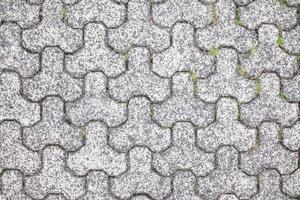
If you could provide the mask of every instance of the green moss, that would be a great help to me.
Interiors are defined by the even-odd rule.
[[[236,13],[235,24],[238,25],[243,26],[244,25],[242,21],[241,22],[240,14],[240,10],[238,9],[237,8]]]
[[[283,46],[284,42],[282,35],[282,32],[280,31],[278,36],[277,43],[278,46],[281,47]]]
[[[132,48],[132,46],[129,46],[125,51],[125,53],[123,55],[124,60],[127,62],[129,60],[130,52]]]
[[[195,96],[197,96],[199,92],[198,83],[197,74],[192,70],[190,70],[191,77],[193,82],[194,92]]]
[[[255,85],[256,95],[260,95],[262,88],[261,87],[261,83],[260,79],[256,79]]]
[[[64,6],[63,6],[60,11],[60,14],[62,18],[66,18],[67,17],[69,13],[68,14],[68,9]]]
[[[280,5],[283,6],[287,6],[288,4],[287,0],[278,0]]]
[[[255,46],[250,49],[250,54],[253,55],[257,52],[257,47]]]
[[[219,51],[219,49],[215,47],[214,47],[210,49],[210,55],[213,55],[211,56],[216,57],[218,55]]]
[[[282,89],[281,89],[279,93],[279,96],[283,99],[287,101],[290,99],[286,96],[286,95]]]
[[[298,57],[297,55],[297,59],[300,63],[300,54]]]
[[[212,22],[215,26],[217,24],[218,18],[216,9],[216,5],[214,2],[212,5]]]
[[[244,69],[241,65],[237,65],[237,71],[239,75],[245,77],[247,73],[246,72],[245,67]]]

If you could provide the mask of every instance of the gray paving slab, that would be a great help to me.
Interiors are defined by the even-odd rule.
[[[295,200],[300,198],[300,13],[300,0],[0,0],[0,200]]]

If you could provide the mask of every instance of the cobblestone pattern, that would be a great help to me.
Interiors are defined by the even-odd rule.
[[[300,0],[0,0],[0,200],[206,200],[293,200],[300,199],[300,42]]]

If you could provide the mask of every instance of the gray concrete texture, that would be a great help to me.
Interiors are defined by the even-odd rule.
[[[300,199],[300,71],[300,0],[0,0],[0,200],[293,200]]]

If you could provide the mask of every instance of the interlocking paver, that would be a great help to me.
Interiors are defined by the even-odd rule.
[[[1,13],[0,16],[0,21],[6,21],[15,22],[19,24],[22,28],[27,28],[32,26],[38,23],[39,21],[39,11],[40,7],[37,5],[33,5],[29,4],[26,0],[14,1],[16,0],[5,0],[0,2]]]
[[[119,103],[109,97],[106,86],[107,84],[107,79],[102,72],[93,72],[95,73],[90,73],[85,76],[84,96],[74,102],[67,103],[66,106],[67,115],[70,117],[71,121],[77,125],[83,125],[87,124],[90,120],[102,120],[110,126],[116,126],[121,124],[126,118],[126,107],[125,103]]]
[[[150,101],[143,97],[137,97],[131,99],[128,105],[128,119],[125,124],[123,124],[120,126],[109,130],[109,144],[115,149],[122,151],[126,151],[135,146],[146,146],[153,151],[161,151],[165,149],[170,145],[171,141],[171,130],[168,128],[161,128],[151,120],[150,112]]]
[[[30,127],[24,128],[23,133],[23,140],[26,145],[35,150],[39,150],[43,149],[46,145],[53,144],[62,146],[65,149],[71,151],[77,150],[83,143],[83,139],[82,134],[83,130],[68,124],[65,119],[64,108],[64,104],[60,98],[56,97],[47,97],[42,104],[42,120]]]
[[[91,71],[103,71],[106,76],[116,76],[122,73],[125,69],[125,59],[123,59],[122,55],[118,54],[107,47],[105,41],[105,37],[106,31],[104,26],[100,24],[95,23],[91,23],[84,27],[85,32],[83,48],[77,52],[73,54],[66,55],[66,70],[72,75],[76,77],[82,77]]]
[[[291,77],[298,71],[297,62],[297,57],[292,55],[288,54],[281,49],[278,42],[279,32],[275,25],[271,25],[265,24],[259,27],[258,34],[259,34],[258,38],[259,42],[258,46],[254,49],[250,55],[246,54],[240,57],[241,61],[241,66],[244,67],[247,72],[252,76],[258,77],[262,72],[276,72],[282,77]]]
[[[65,151],[60,148],[56,146],[48,146],[43,151],[43,167],[40,172],[25,178],[25,190],[27,194],[34,198],[40,199],[44,198],[48,194],[55,193],[59,193],[63,194],[67,198],[73,200],[79,197],[85,193],[85,178],[81,177],[76,177],[67,170],[65,166],[65,160],[67,156]]]
[[[241,102],[247,102],[251,100],[256,96],[255,87],[255,81],[248,79],[238,74],[237,66],[237,55],[234,50],[222,49],[219,53],[217,57],[216,72],[212,75],[205,79],[198,80],[199,95],[204,101],[209,102],[214,102],[222,96],[231,96],[237,98]]]
[[[153,4],[153,20],[162,26],[166,27],[170,27],[178,21],[186,21],[192,24],[198,28],[203,28],[207,25],[212,21],[211,16],[211,10],[209,6],[202,3],[202,2],[195,0],[167,0],[157,4]]]
[[[129,170],[123,174],[117,177],[112,178],[111,183],[111,191],[117,196],[123,199],[127,199],[131,196],[135,194],[141,194],[145,193],[149,195],[155,199],[162,199],[167,196],[171,193],[171,177],[163,177],[157,174],[151,170],[151,156],[152,158],[151,152],[149,149],[141,147],[136,147],[130,150],[129,157],[129,161],[130,163]]]
[[[247,152],[241,154],[241,168],[249,174],[256,175],[265,169],[276,169],[282,174],[288,174],[294,171],[298,166],[298,152],[291,152],[283,147],[279,139],[279,126],[274,123],[263,123],[259,128],[259,143]]]
[[[33,51],[41,52],[44,47],[49,46],[58,46],[67,52],[72,52],[78,49],[82,46],[82,38],[83,34],[82,30],[72,28],[64,23],[62,20],[65,14],[65,10],[61,1],[62,0],[44,0],[42,6],[43,4],[42,13],[42,21],[36,26],[26,30],[22,33],[23,39],[23,46]]]
[[[2,73],[0,76],[0,100],[1,98],[0,105],[0,121],[5,120],[16,120],[23,126],[28,126],[33,124],[40,120],[40,106],[36,103],[32,103],[27,101],[21,96],[20,89],[21,81],[19,76],[15,73]]]
[[[130,0],[128,4],[128,17],[127,21],[117,28],[113,29],[109,29],[108,34],[108,41],[111,46],[117,50],[124,52],[132,47],[132,45],[146,46],[150,48],[154,51],[161,51],[169,46],[169,32],[156,26],[151,19],[150,12],[150,2],[147,0]]]
[[[85,135],[86,139],[86,144],[81,149],[76,152],[70,154],[68,158],[68,166],[78,174],[82,175],[86,174],[89,170],[103,170],[110,175],[118,175],[124,172],[127,168],[126,164],[125,155],[124,153],[119,153],[107,145],[107,128],[102,123],[98,122],[90,122],[86,127],[83,134]]]
[[[283,31],[282,33],[283,43],[282,47],[287,50],[291,53],[298,54],[300,54],[300,25],[297,25],[296,27],[291,30],[287,31]]]
[[[297,104],[293,103],[288,103],[284,98],[280,97],[280,87],[279,78],[275,74],[269,73],[265,73],[260,76],[259,83],[257,87],[260,93],[259,97],[247,104],[241,104],[241,120],[247,124],[252,127],[258,126],[261,122],[266,121],[275,121],[279,123],[284,126],[288,126],[293,124],[297,120],[298,116],[298,111],[299,109]]]
[[[42,64],[41,71],[37,74],[31,78],[25,79],[23,83],[23,92],[26,96],[34,101],[37,101],[49,95],[57,95],[61,96],[64,100],[69,101],[75,100],[75,99],[79,98],[82,93],[82,87],[83,83],[82,80],[74,79],[64,71],[63,61],[64,57],[63,53],[60,49],[56,48],[45,48],[42,54]]]
[[[0,196],[0,200],[5,200],[9,199],[16,200],[20,199],[25,200],[31,200],[31,198],[24,193],[22,184],[23,180],[22,174],[18,171],[5,171],[0,177],[1,189]]]
[[[240,11],[241,15],[240,17],[243,22],[244,22],[246,27],[248,27],[252,29],[258,28],[261,24],[266,23],[271,24],[275,24],[281,28],[284,29],[288,29],[292,27],[297,23],[296,12],[296,8],[286,7],[288,6],[282,5],[286,1],[272,0],[249,0],[252,2],[247,5],[248,6],[242,7],[241,6]]]
[[[39,153],[31,151],[22,144],[21,127],[17,122],[11,121],[5,121],[0,124],[0,132],[1,136],[0,141],[0,168],[17,169],[21,170],[25,174],[32,174],[38,171],[41,166],[41,162],[40,158]]]
[[[198,188],[199,194],[203,195],[205,198],[212,199],[216,199],[220,195],[224,193],[232,193],[236,194],[239,198],[243,199],[247,199],[257,192],[256,183],[256,177],[247,175],[240,170],[238,166],[238,152],[235,148],[226,146],[218,149],[217,155],[217,168],[211,173],[205,177],[200,177],[198,181]]]
[[[292,198],[290,198],[282,194],[280,187],[280,176],[277,171],[273,170],[263,171],[259,176],[259,186],[260,190],[259,193],[254,196],[251,200],[263,200],[267,199],[278,200],[292,200]]]
[[[299,63],[300,59],[299,0],[0,0],[0,200],[179,200],[295,200],[300,198],[299,146],[300,142],[300,76]]]
[[[169,97],[170,89],[169,85],[170,81],[168,79],[164,79],[153,73],[150,68],[149,51],[144,48],[133,48],[129,53],[128,63],[128,67],[127,71],[123,74],[116,78],[111,78],[108,83],[108,87],[112,98],[116,99],[119,101],[128,101],[131,97],[136,96],[144,95],[150,98],[152,102],[163,101],[168,95]]]
[[[194,41],[194,29],[192,25],[185,23],[178,23],[173,27],[172,31],[172,35],[173,43],[171,47],[165,51],[153,55],[153,71],[164,77],[170,77],[177,71],[191,71],[196,74],[196,76],[204,78],[213,73],[214,69],[214,64],[213,57],[207,53],[200,50],[196,45]]]
[[[103,22],[106,26],[113,27],[119,26],[124,21],[125,17],[125,5],[117,3],[116,1],[106,0],[82,0],[78,1],[67,9],[68,16],[67,17],[67,22],[71,24],[74,27],[82,28],[86,24],[92,21],[97,22]]]
[[[214,105],[205,103],[199,98],[194,94],[195,90],[192,78],[189,73],[175,73],[172,78],[172,96],[168,99],[162,103],[154,105],[153,112],[153,119],[160,123],[161,125],[171,127],[171,125],[177,121],[191,121],[194,125],[199,126],[206,126],[211,123],[214,119]]]
[[[300,176],[300,169],[297,169],[296,171],[289,175],[286,175],[282,177],[282,183],[283,181],[282,189],[284,192],[291,196],[296,198],[299,197],[300,193],[300,186],[299,182]]]
[[[92,171],[94,172],[90,172],[87,176],[87,188],[88,192],[82,197],[78,199],[81,200],[91,200],[95,199],[100,200],[115,200],[118,198],[114,198],[109,192],[108,187],[108,175],[103,172],[99,171]]]
[[[168,176],[172,174],[178,170],[184,170],[188,169],[195,173],[198,176],[204,176],[214,169],[214,158],[213,154],[204,152],[196,146],[196,136],[194,127],[189,123],[182,123],[184,122],[175,124],[172,128],[172,143],[171,147],[164,151],[160,153],[156,153],[153,158],[153,166],[156,170],[164,175]]]
[[[283,79],[282,82],[283,87],[283,91],[285,95],[288,100],[296,102],[300,102],[300,89],[299,91],[300,85],[300,75],[297,75],[291,79],[286,79],[288,80]]]
[[[300,122],[298,122],[292,127],[286,128],[282,130],[283,138],[283,144],[291,150],[298,151],[296,150],[300,150]]]
[[[37,54],[33,54],[29,53],[23,49],[20,44],[21,38],[20,36],[21,30],[16,24],[9,23],[5,23],[0,26],[0,58],[1,60],[0,71],[7,70],[13,70],[17,72],[24,77],[28,77],[34,75],[38,71],[39,67],[39,59]]]
[[[197,144],[203,149],[207,151],[211,151],[215,152],[220,146],[225,145],[231,145],[236,147],[240,151],[246,151],[255,145],[256,138],[256,134],[257,134],[255,129],[250,129],[241,124],[238,120],[238,106],[236,101],[232,99],[226,98],[222,98],[217,102],[217,106],[216,121],[207,127],[203,129],[198,129],[197,134]]]
[[[194,174],[188,171],[178,171],[175,175],[173,180],[174,190],[173,194],[167,199],[170,200],[203,200],[203,198],[202,198],[196,194],[195,189],[196,182],[196,178]]]
[[[196,39],[197,37],[197,45],[202,48],[209,50],[213,48],[217,48],[221,46],[230,46],[236,48],[240,52],[245,52],[257,44],[255,32],[247,29],[239,25],[237,25],[235,21],[236,17],[236,6],[233,0],[218,0],[214,9],[215,14],[214,18],[214,23],[206,28],[197,30]]]

